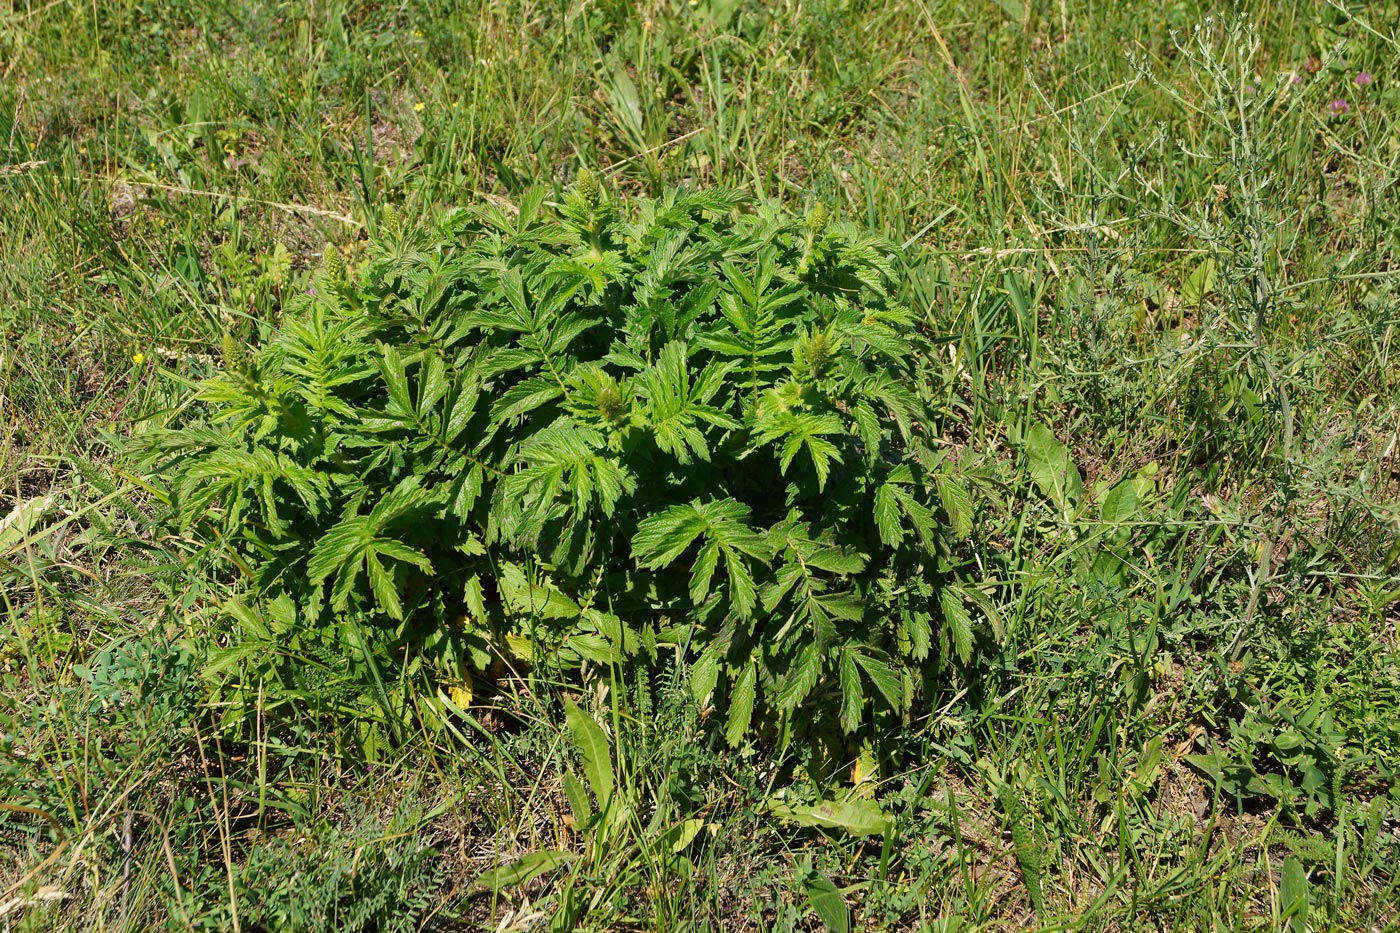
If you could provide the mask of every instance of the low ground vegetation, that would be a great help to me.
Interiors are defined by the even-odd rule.
[[[0,914],[12,929],[458,930],[1395,929],[1400,898],[1400,405],[1398,401],[1400,48],[1395,3],[1243,4],[1223,20],[1199,4],[727,3],[250,4],[11,4],[0,12]]]

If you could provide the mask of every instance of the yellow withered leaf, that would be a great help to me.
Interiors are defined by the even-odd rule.
[[[472,678],[469,672],[464,672],[461,679],[448,686],[447,695],[451,702],[459,708],[464,710],[470,708],[474,695],[474,686]]]

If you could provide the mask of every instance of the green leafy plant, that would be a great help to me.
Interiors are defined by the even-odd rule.
[[[566,668],[633,663],[670,644],[690,654],[695,696],[722,709],[724,735],[734,745],[759,732],[786,742],[797,728],[849,734],[880,719],[896,723],[945,660],[970,661],[976,618],[998,618],[982,590],[958,582],[959,541],[971,534],[973,501],[933,438],[939,416],[916,391],[915,367],[927,344],[894,294],[894,250],[818,207],[799,219],[725,189],[682,191],[624,206],[586,172],[553,204],[538,190],[512,209],[458,211],[433,230],[412,229],[391,213],[355,277],[332,250],[315,286],[261,351],[226,350],[226,370],[198,387],[198,402],[182,424],[148,435],[148,447],[172,514],[197,544],[195,558],[237,574],[250,595],[232,608],[232,647],[215,664],[310,697],[307,654],[342,683],[360,683],[390,729],[403,725],[412,685],[433,678],[466,700],[480,675],[507,663]]]
[[[1218,789],[1240,801],[1255,797],[1275,798],[1283,812],[1294,818],[1315,816],[1322,810],[1336,810],[1341,801],[1341,780],[1344,766],[1355,763],[1344,758],[1344,738],[1318,699],[1300,713],[1284,703],[1247,709],[1240,720],[1231,722],[1228,743],[1213,743],[1209,753],[1184,757],[1188,764],[1213,781]]]

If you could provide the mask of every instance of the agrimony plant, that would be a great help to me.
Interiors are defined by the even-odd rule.
[[[278,625],[244,624],[234,643],[263,639],[269,658],[311,653],[361,680],[388,722],[403,715],[409,685],[433,677],[465,703],[474,678],[504,663],[581,667],[652,662],[662,644],[690,654],[695,695],[718,706],[731,744],[758,730],[789,740],[795,727],[851,733],[881,717],[897,722],[944,659],[972,657],[975,618],[996,619],[981,591],[957,582],[959,540],[971,533],[972,500],[931,438],[939,422],[916,388],[915,363],[927,346],[894,294],[893,249],[817,208],[801,219],[728,190],[675,191],[624,206],[587,172],[554,203],[536,190],[512,212],[493,207],[455,212],[429,230],[388,223],[355,276],[332,255],[313,294],[300,298],[271,342],[199,387],[197,414],[149,437],[149,451],[177,520],[201,546],[199,557],[245,581],[242,606],[275,607]],[[278,669],[281,684],[300,683],[299,660]]]

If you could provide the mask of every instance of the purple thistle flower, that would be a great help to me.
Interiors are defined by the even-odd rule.
[[[1370,73],[1362,71],[1357,74],[1353,80],[1356,85],[1360,87],[1365,87],[1370,86],[1373,82],[1373,77]]]
[[[1335,115],[1346,114],[1350,109],[1350,104],[1344,99],[1339,98],[1332,101],[1330,105],[1331,112]]]

